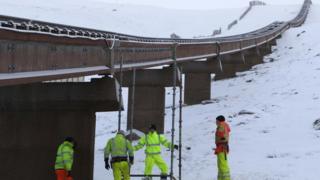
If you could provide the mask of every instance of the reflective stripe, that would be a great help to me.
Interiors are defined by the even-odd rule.
[[[146,145],[149,146],[160,146],[160,144],[148,144],[150,145]]]
[[[116,156],[112,156],[112,158],[127,158],[129,156],[125,156],[120,155]]]
[[[126,139],[125,142],[125,146],[123,147],[118,148],[120,147],[118,147],[115,141],[115,138],[112,138],[111,140],[112,144],[111,149],[111,156],[112,158],[119,157],[127,157],[128,145]],[[113,155],[115,154],[120,151],[124,153],[123,155]]]
[[[63,169],[68,170],[72,168],[73,161],[73,157],[74,151],[73,153],[72,145],[68,142],[64,142],[64,143],[60,145],[56,154],[55,167],[55,169]]]
[[[158,135],[158,143],[156,144],[150,144],[149,145],[148,140],[147,136],[149,135],[147,135],[145,136],[146,146],[154,146],[152,147],[156,146],[160,146],[160,135]]]
[[[73,153],[71,152],[61,152],[56,155],[58,156],[62,156],[66,154],[73,155]]]
[[[155,152],[149,153],[151,152],[146,152],[147,155],[157,155],[162,153],[160,152]]]

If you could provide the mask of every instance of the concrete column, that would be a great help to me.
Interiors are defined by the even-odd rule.
[[[202,102],[204,100],[209,100],[211,97],[211,73],[207,73],[203,72],[205,73],[185,73],[185,78],[184,97],[184,103],[189,105],[198,104]]]
[[[55,179],[54,168],[57,148],[63,141],[66,136],[74,136],[78,143],[78,146],[75,151],[75,155],[73,171],[74,179],[83,180],[93,180],[93,174],[94,149],[95,131],[95,112],[100,111],[113,111],[118,110],[117,85],[114,79],[97,80],[89,83],[40,83],[24,85],[5,87],[0,87],[0,159],[1,163],[0,174],[0,179],[12,180],[31,179]]]
[[[213,71],[214,73],[214,64],[207,63],[209,62],[207,61],[191,61],[193,62],[188,62],[181,64],[183,73],[185,74],[184,91],[184,103],[189,105],[198,104],[202,102],[204,100],[209,100],[211,97],[211,75]]]
[[[75,158],[73,170],[74,179],[85,180],[93,180],[94,147],[95,127],[95,112],[85,111],[35,111],[4,112],[0,112],[0,159],[1,163],[0,174],[1,179],[15,180],[28,179],[55,179],[54,168],[55,158],[58,145],[63,141],[64,137],[69,136],[74,136],[79,145],[75,152]]]
[[[244,53],[242,52],[238,52],[238,53],[227,55],[224,56],[224,59],[229,59],[229,62],[232,62],[234,66],[234,71],[237,72],[241,72],[249,70],[252,67],[246,62]]]
[[[277,39],[274,39],[270,41],[269,44],[272,46],[277,46]]]
[[[223,55],[219,58],[221,59],[222,71],[220,68],[220,63],[218,59],[217,58],[210,63],[214,63],[216,68],[215,68],[216,70],[214,71],[215,75],[215,80],[220,80],[235,77],[236,75],[237,68],[236,67],[239,63],[241,60],[242,59],[232,58],[232,55]]]
[[[136,129],[146,133],[150,124],[155,124],[159,132],[163,133],[164,132],[165,98],[165,87],[157,86],[137,86],[135,89],[135,100],[134,104],[133,125],[133,129]],[[130,104],[131,104],[132,94],[132,89],[133,88],[129,87],[129,93],[128,114],[128,118],[127,129],[131,129],[131,119],[130,119],[132,111]]]
[[[244,71],[250,69],[250,67],[246,62],[244,58],[244,55],[240,52],[238,53],[224,55],[220,57],[221,59],[222,70],[221,72],[219,60],[217,59],[213,61],[212,61],[215,65],[216,66],[215,74],[215,80],[220,80],[234,77],[236,76],[236,72],[239,72]]]
[[[147,133],[150,124],[156,124],[159,132],[162,133],[164,132],[164,120],[165,98],[165,87],[173,86],[173,68],[165,68],[163,69],[144,69],[136,71],[136,77],[135,98],[133,116],[133,128],[141,131]],[[133,72],[128,71],[123,73],[123,81],[122,85],[125,87],[129,87],[129,94],[127,124],[127,129],[131,129],[131,115],[132,111],[131,106],[132,94],[133,96],[132,90]],[[180,82],[177,75],[177,80],[176,78],[177,86]],[[115,76],[119,78],[119,73]]]
[[[258,54],[256,48],[251,48],[253,49],[250,49],[244,52],[245,56],[246,65],[247,63],[248,65],[248,66],[252,67],[252,66],[263,63],[263,56]]]
[[[267,44],[264,44],[258,47],[261,55],[264,56],[268,55],[272,53],[272,48],[270,44],[266,43]]]

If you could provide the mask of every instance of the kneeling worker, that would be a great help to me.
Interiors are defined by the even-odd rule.
[[[172,148],[177,149],[178,149],[178,145],[172,145],[172,143],[167,140],[164,135],[159,135],[156,130],[156,126],[155,125],[151,125],[149,129],[149,130],[148,134],[140,138],[139,142],[135,147],[134,145],[134,150],[136,151],[146,146],[145,152],[146,156],[145,163],[145,171],[144,173],[146,176],[145,180],[151,180],[151,177],[148,177],[148,175],[151,175],[154,164],[156,164],[161,171],[161,180],[163,180],[167,179],[168,169],[166,163],[161,156],[161,148],[160,146],[161,144],[166,147],[170,149]]]
[[[110,168],[109,159],[110,153],[111,155],[111,166],[113,170],[113,172],[114,180],[130,180],[130,168],[129,164],[132,165],[134,160],[133,148],[130,142],[125,138],[125,134],[124,131],[120,130],[116,135],[114,138],[112,138],[108,141],[106,146],[104,150],[105,163],[105,167],[108,171]],[[129,158],[129,163],[128,162],[128,156]]]

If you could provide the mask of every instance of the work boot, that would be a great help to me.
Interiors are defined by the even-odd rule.
[[[167,180],[167,175],[162,175],[160,178],[160,180]]]

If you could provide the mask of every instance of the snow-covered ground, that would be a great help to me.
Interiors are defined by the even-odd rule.
[[[239,34],[248,32],[264,27],[269,24],[277,20],[278,21],[287,21],[293,19],[298,13],[301,7],[301,5],[268,5],[266,6],[254,6],[247,16],[238,22],[240,24],[238,24],[234,26],[230,30],[224,29],[221,35],[219,36],[226,36]]]
[[[241,22],[243,26],[236,25],[232,31],[226,30],[229,23],[238,18],[245,10],[248,6],[248,2],[236,8],[215,9],[218,8],[212,3],[207,3],[208,10],[179,10],[169,9],[152,6],[131,5],[118,2],[98,0],[67,0],[69,1],[61,0],[50,1],[38,0],[24,0],[23,3],[19,0],[0,0],[0,14],[34,19],[58,23],[98,29],[134,35],[156,37],[169,37],[173,32],[184,38],[191,38],[201,36],[206,36],[211,35],[214,30],[222,28],[223,35],[237,34],[255,30],[276,20],[283,21],[293,18],[298,12],[300,5],[271,5],[263,7],[253,7],[254,11],[250,12],[248,16]],[[247,17],[255,17],[260,20],[253,23],[251,18]],[[298,4],[298,2],[293,2],[292,4]]]
[[[213,104],[189,106],[183,108],[184,125],[183,130],[183,180],[209,180],[216,179],[216,160],[212,150],[214,144],[215,116],[222,114],[227,117],[232,129],[230,163],[233,180],[302,180],[315,180],[319,179],[317,172],[320,159],[320,149],[318,145],[320,133],[312,129],[312,123],[320,117],[319,111],[320,105],[320,40],[318,33],[320,26],[320,5],[314,5],[304,27],[288,30],[278,42],[273,54],[265,58],[266,63],[255,67],[251,70],[240,74],[237,78],[212,83]],[[231,21],[239,17],[247,5],[248,1],[233,0],[229,1],[211,0],[187,1],[178,0],[173,2],[166,0],[151,4],[156,7],[141,6],[136,4],[150,5],[153,0],[139,0],[135,1],[123,0],[57,0],[53,1],[41,0],[0,0],[0,14],[24,17],[59,23],[100,29],[138,35],[161,37],[167,37],[174,32],[183,37],[189,37],[212,34],[212,30],[221,27],[225,28]],[[291,5],[287,4],[301,4],[303,0],[265,0],[268,4],[274,3],[287,5],[274,5],[254,8],[252,12],[229,32],[223,35],[235,34],[253,30],[268,24],[275,20],[288,20],[295,16],[300,6]],[[96,150],[95,157],[95,180],[112,180],[112,172],[104,170],[103,149],[107,140],[112,137],[117,125],[117,112],[97,113]],[[142,150],[136,153],[136,160],[132,170],[133,173],[143,173],[143,165],[144,154]],[[177,10],[163,9],[158,7],[190,9],[210,9],[230,7],[234,5],[234,9],[206,10]],[[171,110],[166,108],[166,132],[170,130]],[[242,110],[252,111],[254,115],[237,115]],[[169,152],[164,150],[163,155],[169,165]],[[167,106],[171,104],[170,89],[168,87]],[[126,127],[126,111],[124,111],[122,127]],[[125,101],[128,89],[124,89]],[[174,167],[177,175],[177,160]],[[165,133],[169,139],[171,133]],[[319,4],[320,0],[312,1]],[[191,146],[191,151],[185,148]]]
[[[242,73],[236,78],[213,82],[212,87],[213,104],[189,106],[183,108],[184,125],[183,130],[183,180],[190,180],[198,179],[205,180],[216,179],[216,160],[212,150],[214,144],[215,116],[222,114],[227,117],[232,129],[231,140],[230,166],[233,180],[315,180],[319,179],[318,166],[320,159],[320,151],[319,144],[320,132],[313,130],[312,123],[320,117],[319,111],[320,105],[320,40],[318,33],[320,26],[320,5],[313,5],[308,19],[305,25],[299,28],[288,30],[278,42],[278,46],[274,49],[274,53],[265,58],[266,63],[255,66],[252,70]],[[95,180],[112,179],[112,172],[104,170],[102,149],[107,139],[114,135],[110,132],[116,129],[117,120],[116,113],[98,113],[96,145]],[[143,173],[143,165],[144,154],[140,150],[136,155],[136,160],[132,173]],[[166,109],[166,130],[170,131],[171,109]],[[254,115],[239,115],[240,110],[252,111]],[[169,153],[164,150],[163,156],[169,164]],[[177,175],[177,160],[174,167]],[[171,103],[169,95],[167,105]],[[185,148],[191,146],[191,151]],[[171,134],[167,133],[168,139]],[[154,173],[158,172],[155,167]],[[124,111],[124,120],[126,116]]]

